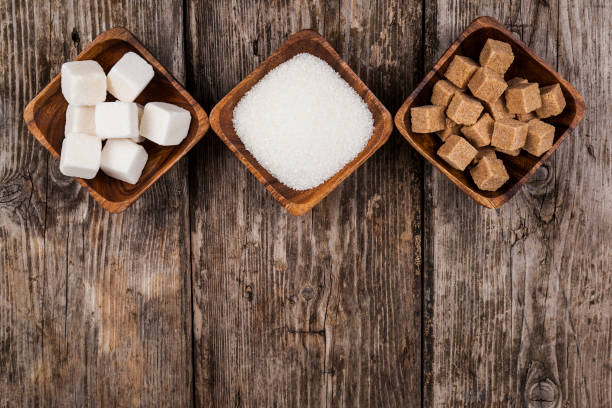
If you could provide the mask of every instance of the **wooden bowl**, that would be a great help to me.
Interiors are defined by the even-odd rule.
[[[450,47],[403,104],[395,117],[395,123],[402,135],[416,150],[441,171],[462,190],[479,203],[489,208],[498,208],[510,199],[526,181],[557,148],[582,119],[585,112],[585,102],[576,89],[518,39],[499,22],[491,17],[480,17],[472,22],[469,26]],[[567,105],[561,115],[543,120],[556,126],[554,143],[551,149],[540,157],[532,156],[523,150],[516,158],[498,152],[498,157],[502,159],[508,170],[510,180],[496,192],[482,191],[475,185],[468,171],[462,172],[451,167],[435,153],[442,144],[441,140],[434,134],[419,134],[411,132],[410,119],[410,107],[430,104],[433,86],[438,80],[443,79],[443,73],[455,55],[463,55],[478,61],[480,51],[488,38],[504,41],[511,44],[515,59],[505,76],[506,80],[516,77],[526,78],[530,82],[537,82],[542,86],[560,83]]]
[[[204,110],[193,98],[167,71],[129,31],[119,26],[107,31],[96,37],[92,43],[77,56],[76,60],[96,60],[106,72],[128,51],[136,52],[154,67],[154,77],[135,101],[144,105],[150,101],[159,101],[171,103],[190,111],[192,119],[187,137],[177,146],[163,147],[146,140],[142,144],[149,156],[138,183],[133,185],[110,177],[99,171],[94,179],[77,179],[106,210],[113,213],[121,212],[127,208],[197,143],[203,137],[209,126],[208,118]],[[57,75],[25,108],[24,118],[30,131],[35,137],[56,159],[60,157],[61,146],[64,138],[65,116],[67,103],[61,92],[61,75]],[[106,101],[115,100],[110,94]]]
[[[223,98],[212,110],[210,118],[212,128],[220,138],[250,171],[286,209],[292,215],[301,215],[309,211],[361,165],[388,140],[393,127],[390,113],[322,36],[312,30],[304,30],[293,35],[273,54]],[[374,119],[374,129],[367,145],[351,162],[328,180],[320,185],[308,190],[299,191],[291,189],[280,182],[258,163],[256,159],[247,151],[234,129],[232,121],[234,108],[243,96],[248,91],[271,70],[300,53],[309,53],[325,61],[359,94],[369,107]]]

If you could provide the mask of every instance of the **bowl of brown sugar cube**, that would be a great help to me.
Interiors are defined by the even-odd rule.
[[[123,28],[114,28],[101,34],[74,60],[63,64],[59,75],[30,102],[24,112],[24,118],[30,130],[37,139],[55,158],[59,158],[59,168],[62,174],[76,178],[104,208],[111,212],[120,212],[128,207],[203,137],[209,125],[207,115],[200,106],[131,33]]]
[[[488,17],[481,17],[474,21],[451,46],[401,107],[395,118],[396,126],[413,147],[471,197],[488,208],[497,208],[508,201],[579,123],[585,112],[584,100],[572,86],[495,19]]]

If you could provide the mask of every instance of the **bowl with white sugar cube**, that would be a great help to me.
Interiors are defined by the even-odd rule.
[[[120,27],[102,33],[73,61],[63,63],[60,73],[29,103],[24,112],[24,118],[32,134],[57,159],[60,170],[64,175],[76,178],[105,209],[111,212],[121,212],[132,204],[203,137],[209,126],[206,112],[129,31]]]
[[[211,111],[211,126],[219,137],[283,207],[292,215],[302,215],[310,210],[349,176],[387,141],[393,128],[392,118],[385,107],[341,58],[328,42],[315,31],[305,30],[293,35],[274,53],[224,97]]]

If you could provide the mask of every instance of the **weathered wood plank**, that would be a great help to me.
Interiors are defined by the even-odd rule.
[[[289,215],[276,203],[215,135],[198,145],[194,155],[202,159],[191,162],[190,193],[191,199],[194,309],[194,358],[196,402],[200,405],[296,406],[299,401],[321,406],[325,398],[323,323],[327,293],[325,270],[317,259],[316,246],[324,246],[327,239],[317,243],[311,216],[296,218]],[[323,31],[323,10],[317,7],[292,9],[285,4],[255,6],[249,1],[235,3],[231,9],[220,3],[188,2],[187,71],[189,88],[207,110],[282,43],[298,27],[310,27]]]
[[[48,27],[49,11],[46,7],[37,8],[23,2],[0,2],[0,261],[0,406],[33,406],[42,404],[46,382],[38,375],[37,364],[43,358],[42,335],[42,321],[36,317],[41,315],[43,308],[41,300],[44,292],[45,234],[47,174],[46,169],[48,155],[28,133],[25,123],[21,119],[23,108],[48,77],[47,56],[49,45],[45,31],[34,27]],[[36,44],[32,48],[25,44]]]
[[[196,397],[199,405],[230,405],[266,406],[383,404],[418,405],[420,400],[420,314],[420,163],[414,152],[395,135],[391,142],[310,213],[302,217],[290,217],[220,141],[212,138],[200,144],[193,155],[202,159],[191,161],[190,182],[194,295],[194,352]],[[420,48],[420,5],[383,2],[332,3],[328,2],[265,2],[256,6],[247,1],[237,1],[230,7],[215,3],[188,2],[187,69],[189,87],[207,110],[294,32],[311,27],[322,33],[391,110],[396,109],[417,78],[410,59]]]
[[[553,298],[559,305],[556,324],[551,324],[549,330],[556,335],[557,341],[553,342],[556,364],[549,368],[558,378],[564,404],[571,406],[612,407],[612,247],[609,242],[612,235],[612,209],[609,204],[612,199],[612,136],[610,132],[611,104],[607,102],[612,94],[612,81],[610,70],[612,63],[612,15],[609,3],[602,1],[575,1],[559,0],[559,39],[557,57],[558,70],[580,90],[586,101],[587,113],[583,122],[561,152],[556,154],[554,168],[555,194],[548,207],[552,209],[552,222],[547,223],[552,257],[552,271],[556,272],[560,294]]]
[[[327,365],[333,372],[328,381],[328,402],[330,406],[420,406],[421,243],[421,164],[419,155],[407,145],[398,133],[394,132],[386,146],[361,168],[341,191],[339,239],[345,246],[338,256],[341,265],[332,271],[332,290],[327,313],[326,330],[328,334]],[[340,26],[336,46],[340,53],[391,112],[395,112],[421,77],[419,65],[412,63],[421,59],[422,8],[419,1],[340,1]]]
[[[508,365],[512,362],[512,343],[506,333],[512,333],[513,321],[512,301],[508,293],[511,283],[506,246],[509,220],[502,215],[515,203],[516,198],[502,208],[502,213],[483,208],[462,192],[442,174],[426,163],[425,188],[426,206],[424,210],[425,229],[428,233],[424,252],[426,281],[424,287],[425,311],[424,328],[424,402],[426,406],[479,406],[505,403],[518,405],[513,397],[515,366]],[[492,15],[510,27],[515,25],[520,13],[518,4],[510,8],[506,2],[471,2],[468,6],[460,2],[431,2],[427,1],[430,22],[426,31],[425,70],[429,70],[448,47],[473,19],[481,15]]]
[[[35,169],[46,182],[40,193],[25,196],[30,201],[40,196],[43,215],[40,229],[30,221],[23,229],[21,244],[29,246],[26,240],[33,236],[42,243],[43,254],[41,264],[19,263],[16,253],[28,251],[15,246],[8,248],[3,277],[3,299],[9,299],[13,318],[0,321],[0,333],[10,329],[9,348],[15,347],[15,362],[9,362],[8,392],[0,395],[0,405],[65,405],[182,406],[191,405],[191,326],[187,162],[183,161],[155,184],[132,208],[120,215],[110,215],[97,205],[78,184],[60,174],[57,163],[39,148],[22,125],[20,112],[27,101],[59,71],[61,63],[74,57],[95,35],[113,26],[122,25],[133,31],[161,62],[179,79],[184,79],[182,1],[165,2],[155,5],[145,2],[92,1],[74,2],[71,7],[55,2],[41,4],[13,3],[12,15],[21,20],[18,26],[21,31],[9,53],[14,56],[16,74],[8,82],[8,86],[28,89],[16,98],[15,115],[9,121],[19,125],[10,138],[15,147],[3,146],[2,151],[11,153],[0,164],[6,166],[5,177],[16,169]],[[25,210],[14,206],[15,197],[1,205],[12,219]],[[36,345],[35,349],[27,350],[16,347],[23,338]],[[30,262],[39,258],[29,253],[23,257]],[[29,287],[20,284],[34,274]],[[29,295],[37,307],[28,307]],[[21,310],[29,312],[21,318],[16,313]],[[40,159],[27,158],[38,154]],[[8,96],[3,102],[12,103]]]
[[[597,59],[603,64],[609,64],[609,48],[589,39],[609,37],[610,27],[609,16],[595,15],[596,6],[572,2],[572,7],[556,2],[524,1],[509,8],[507,2],[472,2],[464,8],[457,3],[438,2],[436,9],[436,29],[432,30],[440,42],[433,52],[427,52],[426,65],[431,65],[471,20],[481,15],[492,15],[506,24],[540,55],[570,80],[583,94],[591,111],[578,129],[510,202],[495,212],[479,207],[435,170],[427,176],[427,194],[435,205],[424,216],[431,234],[426,245],[434,262],[425,265],[434,278],[426,284],[425,299],[431,298],[433,304],[427,309],[425,333],[432,332],[426,343],[425,388],[426,406],[521,406],[532,403],[539,407],[557,391],[564,406],[610,406],[610,383],[612,375],[606,367],[610,360],[610,265],[612,250],[604,242],[612,233],[609,208],[604,204],[612,193],[609,177],[611,162],[605,152],[610,142],[604,122],[610,108],[596,102],[610,89],[610,82],[603,71],[585,72],[583,61]],[[587,19],[590,33],[579,27]],[[583,14],[583,9],[592,10],[592,19]],[[583,183],[584,176],[599,183]],[[587,134],[591,145],[584,144]]]

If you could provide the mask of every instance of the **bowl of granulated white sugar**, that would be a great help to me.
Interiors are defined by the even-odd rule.
[[[326,40],[314,31],[306,30],[293,35],[287,42],[217,104],[211,113],[210,122],[216,133],[257,178],[291,214],[300,215],[307,212],[327,195],[386,142],[392,129],[391,114],[340,57]]]

